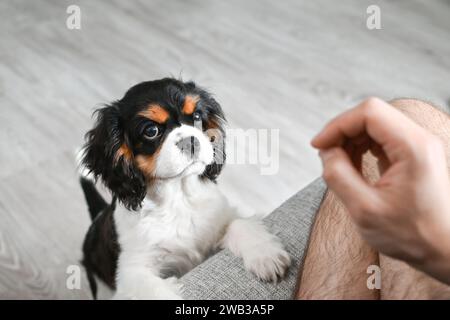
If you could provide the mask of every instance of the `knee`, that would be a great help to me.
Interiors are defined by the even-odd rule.
[[[430,121],[437,118],[442,116],[442,112],[436,107],[431,104],[421,100],[409,98],[400,98],[389,101],[391,105],[416,122],[425,127],[428,127]]]
[[[446,112],[441,110],[429,103],[414,99],[396,99],[389,102],[389,103],[426,130],[440,139],[446,149],[447,157],[450,157],[450,117]]]

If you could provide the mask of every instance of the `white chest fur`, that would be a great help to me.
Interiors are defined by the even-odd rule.
[[[224,233],[226,227],[235,216],[234,210],[230,208],[226,199],[220,192],[216,185],[209,181],[202,181],[196,176],[189,176],[180,180],[162,181],[151,187],[140,211],[136,212],[131,212],[123,208],[118,208],[115,213],[115,218],[121,252],[120,263],[125,264],[137,263],[144,264],[164,277],[175,275],[179,276],[185,273],[204,260],[206,256],[214,250]]]

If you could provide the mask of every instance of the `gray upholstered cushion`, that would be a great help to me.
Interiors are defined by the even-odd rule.
[[[293,196],[263,220],[269,229],[280,237],[291,257],[293,262],[285,278],[277,284],[260,282],[255,276],[244,269],[242,259],[233,255],[227,250],[222,250],[191,271],[181,278],[184,288],[183,296],[187,299],[291,299],[293,291],[296,285],[298,271],[302,264],[304,254],[308,240],[311,226],[326,189],[325,183],[320,179],[318,179]]]

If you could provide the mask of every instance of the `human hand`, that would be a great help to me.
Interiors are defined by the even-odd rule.
[[[386,102],[376,98],[370,98],[354,108],[333,119],[312,141],[312,145],[319,149],[324,168],[323,176],[329,187],[342,201],[348,210],[362,236],[372,247],[389,256],[403,260],[416,267],[445,282],[450,283],[450,224],[450,184],[444,148],[439,138],[422,128]],[[362,155],[369,150],[378,160],[381,178],[373,184],[366,182],[361,173]]]

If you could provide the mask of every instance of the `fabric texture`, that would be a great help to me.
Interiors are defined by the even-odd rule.
[[[227,249],[221,251],[211,257],[181,278],[183,286],[183,296],[187,299],[221,299],[225,300],[232,299],[262,300],[269,299],[291,299],[296,285],[299,270],[302,264],[309,237],[311,227],[316,213],[321,203],[326,190],[326,184],[319,178],[285,202],[263,220],[269,230],[280,237],[291,257],[292,263],[285,277],[276,284],[259,281],[254,275],[244,269],[242,259],[235,256]]]

